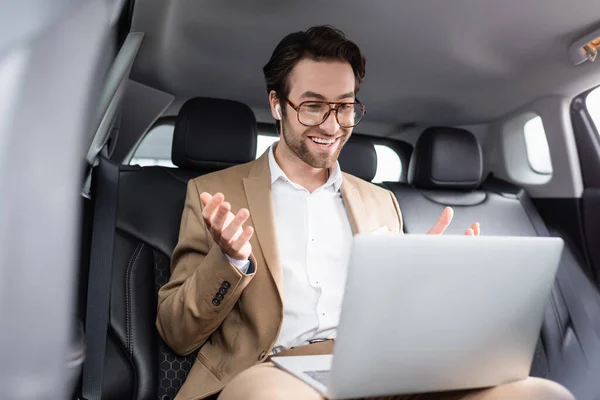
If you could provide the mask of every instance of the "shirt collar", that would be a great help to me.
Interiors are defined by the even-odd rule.
[[[274,154],[274,150],[277,142],[270,146],[268,157],[269,164],[271,175],[271,184],[274,184],[277,180],[282,179],[287,181],[292,182],[286,175],[284,171],[280,167],[275,159]],[[332,185],[335,191],[339,191],[343,181],[343,176],[340,169],[339,162],[336,161],[335,165],[329,169],[330,174],[328,179],[324,186],[324,187],[328,187]]]

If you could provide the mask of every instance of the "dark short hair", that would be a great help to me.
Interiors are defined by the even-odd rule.
[[[358,92],[360,85],[365,74],[366,61],[359,48],[355,43],[347,39],[343,32],[330,26],[314,26],[305,31],[294,32],[282,39],[275,49],[269,61],[263,68],[268,93],[274,90],[281,101],[289,95],[289,76],[296,63],[305,58],[310,58],[315,60],[336,61],[345,61],[351,65],[355,78],[355,92]]]

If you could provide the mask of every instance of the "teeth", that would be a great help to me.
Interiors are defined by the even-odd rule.
[[[324,144],[329,145],[333,143],[334,143],[335,139],[329,139],[329,140],[318,138],[310,138],[315,142],[320,144]]]

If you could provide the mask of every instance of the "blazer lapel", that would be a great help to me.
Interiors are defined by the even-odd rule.
[[[352,228],[354,234],[356,234],[368,231],[368,216],[366,212],[365,206],[358,188],[353,183],[351,179],[344,172],[344,178],[340,189],[342,197]]]
[[[268,151],[255,162],[255,163],[248,177],[243,179],[244,188],[250,213],[250,217],[255,230],[255,234],[268,268],[274,280],[282,301],[283,279],[276,237],[276,232],[271,191],[271,178],[268,160]]]

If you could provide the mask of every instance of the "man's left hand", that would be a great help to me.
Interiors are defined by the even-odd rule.
[[[436,235],[443,234],[450,224],[452,220],[453,216],[453,209],[450,207],[446,207],[443,211],[438,220],[436,224],[429,230],[428,234]],[[466,236],[480,236],[480,225],[476,222],[469,228],[465,232]]]

